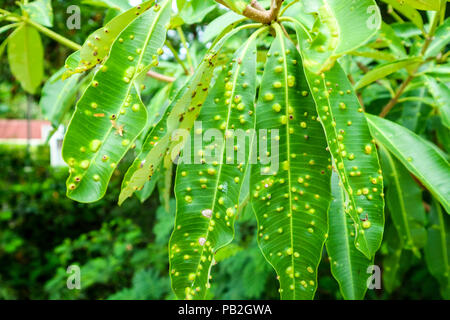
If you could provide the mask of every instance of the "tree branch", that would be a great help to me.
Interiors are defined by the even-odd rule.
[[[176,79],[177,78],[166,76],[161,74],[150,70],[150,71],[147,72],[147,76],[148,76],[157,80],[170,83],[174,82]]]
[[[383,118],[386,116],[397,103],[399,99],[409,84],[414,78],[416,74],[419,69],[427,60],[419,64],[415,69],[405,80],[400,86],[395,95],[383,108],[379,116]],[[437,23],[439,18],[439,12],[437,12],[433,18],[429,32],[426,36],[424,44],[421,51],[421,56],[424,56],[433,38],[437,27]]]
[[[272,0],[270,9],[266,10],[259,4],[257,0],[252,0],[250,4],[245,7],[245,9],[240,12],[237,11],[229,5],[228,6],[227,1],[221,0],[217,0],[215,1],[242,15],[252,20],[265,24],[269,24],[277,19],[283,2],[285,0]]]

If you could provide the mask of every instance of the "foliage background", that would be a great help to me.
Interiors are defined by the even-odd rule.
[[[121,207],[116,206],[122,175],[132,159],[126,159],[116,171],[105,198],[93,204],[82,204],[74,202],[65,197],[67,168],[51,168],[48,164],[48,151],[46,147],[32,148],[29,152],[25,147],[0,145],[0,299],[173,299],[168,272],[167,245],[174,219],[174,200],[170,199],[169,210],[156,191],[143,205],[135,198],[128,201]],[[258,248],[254,237],[256,225],[250,212],[246,211],[237,222],[237,235],[232,245],[217,258],[218,264],[214,267],[216,276],[210,294],[214,299],[278,299],[277,284],[273,271],[265,261]],[[396,289],[389,293],[384,289],[367,292],[367,299],[439,299],[438,283],[428,272],[424,262],[409,254],[402,265],[408,271],[399,277]],[[0,118],[27,118],[27,96],[12,76],[7,64],[7,58],[5,54],[0,59]],[[82,5],[82,30],[68,31],[65,25],[67,1],[52,1],[55,17],[53,30],[78,43],[82,43],[90,33],[102,25],[108,10],[97,7]],[[47,38],[42,36],[45,50],[45,75],[51,75],[62,66],[70,51],[66,48]],[[325,256],[321,263],[319,278],[320,285],[316,299],[341,299],[339,289],[329,270],[328,261]],[[217,9],[208,13],[201,24],[186,30],[188,39],[196,48],[195,52],[200,58],[205,48],[199,41],[194,42],[207,24],[222,12]],[[82,271],[82,290],[67,290],[66,285],[66,268],[72,264],[80,264]],[[366,90],[363,98],[372,113],[379,113],[379,108],[389,100]],[[436,134],[432,128],[434,119],[429,117],[420,128],[420,133],[436,141]],[[39,91],[32,99],[29,117],[38,119],[43,117],[38,106]],[[392,250],[384,244],[375,259],[375,264],[383,265],[383,259]],[[1,7],[11,11],[15,8],[15,0],[0,0]],[[391,16],[383,15],[384,22],[393,22]],[[70,2],[81,6],[81,0]],[[149,96],[158,88],[150,88]],[[6,37],[2,33],[0,43]],[[178,49],[181,43],[173,43]],[[391,118],[398,116],[392,111]]]

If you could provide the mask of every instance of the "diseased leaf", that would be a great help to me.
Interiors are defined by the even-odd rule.
[[[394,73],[404,68],[411,68],[421,63],[423,59],[414,57],[412,58],[408,58],[400,60],[379,65],[375,68],[371,70],[360,79],[355,85],[355,90],[358,90],[380,79],[382,79],[393,73]]]
[[[422,183],[441,203],[448,213],[450,210],[450,206],[449,202],[450,196],[450,190],[447,185],[450,180],[450,174],[449,165],[447,161],[430,143],[403,127],[393,122],[370,114],[366,114],[371,131],[375,139],[378,141],[392,153],[413,175],[419,179]]]
[[[223,45],[227,39],[246,26],[229,31],[236,25],[231,25],[225,29],[208,51],[192,77],[177,94],[162,118],[147,137],[141,151],[125,175],[119,197],[119,206],[136,191],[143,187],[147,180],[151,179],[154,172],[159,166],[163,157],[171,148],[172,140],[174,145],[179,145],[179,138],[184,139],[176,134],[172,136],[175,129],[190,129],[195,121],[207,95],[210,83],[219,53]]]
[[[179,298],[194,299],[204,299],[210,282],[209,277],[215,252],[229,243],[234,238],[234,224],[242,185],[248,165],[247,141],[239,141],[241,132],[233,132],[233,128],[243,129],[242,133],[254,127],[254,102],[256,90],[256,46],[255,39],[263,29],[255,32],[236,53],[231,63],[224,67],[201,110],[197,123],[200,127],[194,126],[193,132],[184,148],[180,164],[178,164],[175,191],[177,202],[177,212],[174,231],[169,245],[172,287]],[[195,137],[203,136],[203,155],[199,156]],[[227,148],[230,142],[234,145],[235,136],[238,140],[239,148],[245,148],[240,153],[236,150]]]
[[[24,23],[13,32],[8,38],[8,59],[12,73],[20,83],[24,90],[29,93],[34,94],[41,83],[43,78],[43,58],[44,52],[40,36],[37,30]]]
[[[62,68],[49,78],[49,79],[45,84],[42,90],[41,98],[39,104],[45,117],[50,121],[55,128],[61,123],[62,118],[67,112],[74,102],[76,93],[78,88],[77,85],[80,75],[75,75],[71,78],[63,81],[61,78],[65,70]]]
[[[433,201],[432,209],[430,215],[430,225],[428,228],[428,241],[425,247],[425,259],[428,269],[433,276],[439,281],[441,289],[441,294],[444,299],[450,299],[450,235],[449,237],[450,228],[449,217],[443,214],[441,207],[436,201]]]
[[[381,244],[384,220],[383,182],[375,145],[372,139],[362,108],[346,75],[337,62],[332,69],[319,75],[305,69],[306,77],[316,104],[316,109],[327,137],[328,147],[333,157],[333,165],[337,171],[346,192],[346,212],[350,214],[355,224],[355,246],[370,259],[375,253]],[[300,39],[305,36],[301,29],[297,29],[297,36],[302,44]]]
[[[386,186],[387,184],[386,200],[393,223],[399,235],[399,240],[402,244],[402,248],[412,250],[415,255],[420,258],[420,253],[419,248],[422,248],[426,242],[426,232],[425,228],[426,220],[425,211],[422,202],[422,192],[408,172],[384,147],[380,146],[380,151],[385,181]]]
[[[331,272],[339,284],[340,290],[345,299],[350,300],[363,299],[367,289],[367,278],[368,280],[367,268],[373,264],[373,258],[370,260],[355,247],[355,230],[353,221],[349,215],[345,212],[345,200],[346,202],[345,192],[340,183],[337,174],[332,174],[332,190],[333,200],[328,215],[328,223],[329,227],[328,236],[326,243],[327,252],[330,258]]]
[[[159,6],[145,12],[130,24],[121,34],[123,41],[116,41],[111,50],[111,54],[104,64],[96,73],[92,82],[79,101],[65,137],[63,148],[63,157],[70,168],[70,175],[67,181],[67,195],[72,199],[82,202],[90,202],[98,200],[105,194],[108,183],[115,168],[147,123],[147,112],[139,97],[138,90],[135,85],[135,80],[147,66],[156,64],[156,57],[165,40],[166,31],[165,27],[170,17],[170,1],[165,1]]]
[[[259,134],[259,147],[257,164],[253,165],[250,184],[252,205],[258,221],[258,243],[265,257],[276,271],[280,282],[281,299],[313,299],[317,286],[317,269],[320,261],[327,228],[327,212],[330,202],[330,183],[331,165],[323,130],[318,122],[313,100],[309,94],[309,90],[302,67],[302,60],[294,45],[284,35],[279,25],[275,23],[276,36],[270,48],[264,68],[256,110],[256,130]],[[267,138],[262,137],[260,132],[267,132]]]
[[[133,8],[117,16],[110,21],[103,27],[92,33],[87,39],[80,50],[69,56],[66,62],[67,73],[65,73],[63,78],[67,78],[76,73],[82,73],[94,67],[101,62],[108,56],[114,41],[125,28],[138,17],[141,15],[153,5],[154,0],[151,0]],[[118,41],[129,41],[122,36]],[[154,6],[158,9],[158,4]]]

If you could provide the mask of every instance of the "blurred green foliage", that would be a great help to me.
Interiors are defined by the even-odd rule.
[[[82,204],[74,202],[65,197],[66,168],[51,168],[48,164],[48,147],[33,147],[28,157],[25,146],[3,146],[0,150],[0,299],[173,299],[168,273],[167,244],[173,227],[175,203],[172,198],[170,212],[160,206],[157,192],[142,205],[135,197],[119,208],[116,203],[123,166],[119,166],[106,197],[100,201],[92,204]],[[278,299],[277,284],[273,270],[265,261],[257,246],[255,237],[256,227],[251,210],[246,209],[238,220],[235,240],[231,246],[217,253],[210,297],[216,299]],[[423,262],[410,258],[408,271],[400,281],[402,285],[390,295],[384,290],[369,290],[367,299],[439,299],[438,284],[429,274]],[[320,290],[316,293],[319,299],[341,299],[337,285],[329,272],[328,261],[325,257],[319,270]],[[69,265],[78,265],[81,269],[81,290],[67,290],[66,282],[69,275],[66,271]],[[380,263],[383,255],[389,250],[383,247],[375,263]]]

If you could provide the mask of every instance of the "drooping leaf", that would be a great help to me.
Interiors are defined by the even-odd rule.
[[[419,29],[423,30],[423,20],[419,12],[414,8],[408,5],[406,5],[404,1],[400,2],[397,0],[381,0],[391,6],[416,25]]]
[[[419,58],[411,57],[413,58],[408,58],[400,60],[379,65],[375,68],[371,70],[360,79],[355,85],[355,91],[362,88],[380,79],[382,79],[393,73],[394,73],[404,68],[411,68],[421,63],[423,59]]]
[[[164,155],[171,149],[172,140],[176,146],[180,138],[176,134],[172,136],[175,129],[190,129],[195,121],[208,93],[210,83],[219,53],[226,40],[246,26],[229,31],[236,25],[233,24],[225,29],[208,51],[200,64],[196,69],[195,73],[178,93],[167,109],[164,115],[147,137],[142,149],[125,175],[119,197],[119,206],[136,191],[143,187],[147,180],[151,179],[154,172],[159,166]]]
[[[80,75],[75,75],[69,79],[63,80],[61,79],[62,75],[65,71],[63,67],[48,79],[43,88],[39,104],[45,117],[50,121],[54,127],[57,127],[61,122],[63,116],[67,112],[74,102],[77,89],[77,85]]]
[[[21,5],[23,10],[28,14],[31,20],[47,27],[53,27],[53,11],[51,3],[51,0],[36,0],[25,4]]]
[[[424,56],[426,58],[428,58],[433,57],[437,55],[449,44],[450,40],[450,18],[447,18],[443,24],[437,28],[434,37],[427,50]]]
[[[12,23],[8,24],[4,26],[0,27],[0,34],[1,34],[13,28],[15,28],[21,25],[20,23]]]
[[[121,34],[122,41],[118,40],[114,43],[109,57],[104,64],[96,73],[92,82],[79,101],[65,137],[63,148],[63,157],[70,168],[70,175],[67,181],[67,195],[72,199],[82,202],[91,202],[100,199],[106,191],[106,187],[117,164],[132,145],[135,139],[145,126],[147,121],[147,112],[139,97],[138,90],[135,85],[135,80],[147,66],[156,64],[156,57],[164,43],[166,32],[165,27],[170,17],[170,1],[165,1],[159,6],[145,12],[130,24]]]
[[[21,24],[8,38],[8,59],[12,73],[20,83],[24,90],[31,94],[35,93],[42,81],[43,77],[43,58],[44,52],[40,36],[37,30],[27,24]]]
[[[440,2],[443,0],[404,0],[401,2],[412,7],[416,9],[423,10],[429,10],[438,11],[440,8]]]
[[[397,36],[393,28],[389,25],[385,23],[382,23],[380,35],[381,38],[387,40],[388,44],[388,45],[391,50],[397,57],[404,58],[407,56],[406,51],[405,49],[401,38]]]
[[[381,23],[381,17],[378,6],[373,0],[362,0],[358,1],[348,0],[320,0],[321,7],[318,10],[318,19],[310,35],[310,39],[302,38],[304,51],[303,55],[305,67],[317,73],[332,67],[335,60],[344,54],[355,50],[364,44],[377,33]]]
[[[363,299],[367,289],[367,268],[373,264],[373,259],[370,260],[355,247],[355,230],[352,219],[345,211],[345,203],[346,199],[344,190],[340,184],[338,175],[332,174],[332,192],[333,198],[328,215],[328,223],[329,227],[328,236],[326,243],[327,252],[330,258],[331,272],[339,284],[340,290],[344,298],[350,300]]]
[[[133,8],[117,16],[110,21],[103,27],[92,33],[87,39],[80,50],[69,56],[66,62],[66,66],[67,70],[63,78],[67,78],[76,73],[82,73],[94,67],[105,59],[108,55],[114,42],[121,32],[132,22],[141,15],[153,5],[154,0],[151,0]],[[129,41],[123,37],[122,37],[120,41]],[[154,9],[159,7],[155,4]]]
[[[370,50],[362,50],[349,52],[349,54],[356,56],[359,56],[369,58],[376,60],[393,61],[397,58],[393,55],[384,51],[372,50],[368,49]]]
[[[381,243],[384,221],[383,182],[375,145],[372,140],[371,134],[358,99],[345,73],[337,62],[332,69],[319,75],[305,69],[307,79],[316,104],[316,109],[327,136],[328,147],[333,157],[333,164],[339,175],[346,193],[346,212],[350,214],[355,224],[355,246],[369,258],[373,257]],[[299,40],[304,36],[301,30],[297,29]]]
[[[450,299],[450,228],[449,217],[443,214],[441,207],[435,200],[433,203],[430,215],[430,225],[428,228],[428,240],[425,249],[425,259],[428,269],[433,276],[439,281],[441,289],[441,293],[444,299]]]
[[[185,23],[189,24],[193,24],[201,22],[205,17],[208,13],[215,9],[216,5],[215,1],[209,0],[186,0],[182,1],[177,1],[177,5],[179,12],[180,17],[182,18]]]
[[[420,180],[423,185],[437,198],[448,212],[450,212],[450,206],[449,202],[450,196],[450,190],[448,187],[448,181],[450,181],[450,174],[449,165],[447,161],[430,143],[403,127],[393,122],[370,114],[366,114],[371,131],[375,139],[385,147],[416,177]]]
[[[240,139],[239,132],[234,133],[233,128],[240,128],[243,134],[254,126],[254,104],[256,89],[256,37],[263,29],[254,33],[235,54],[231,64],[224,67],[200,112],[197,122],[201,127],[194,127],[194,134],[190,136],[191,142],[183,149],[182,163],[178,165],[175,192],[177,200],[177,213],[174,232],[169,243],[172,287],[179,298],[196,299],[204,299],[209,283],[210,270],[215,252],[230,242],[234,236],[234,223],[242,185],[248,165],[247,141],[238,141],[240,148],[245,148],[242,159],[234,148],[229,149],[227,145],[235,139]],[[203,147],[199,151],[195,142],[196,136],[203,137]],[[203,157],[197,154],[204,149]]]
[[[270,48],[264,70],[256,110],[256,130],[259,134],[259,160],[253,165],[250,184],[252,188],[251,195],[252,205],[258,221],[258,243],[265,257],[276,271],[280,282],[281,299],[313,299],[317,286],[317,271],[327,230],[327,212],[330,202],[330,183],[331,165],[322,128],[318,122],[313,100],[309,94],[309,90],[302,68],[301,57],[293,44],[283,34],[279,25],[275,24],[276,36]],[[266,131],[267,137],[261,136]]]
[[[447,64],[441,64],[434,66],[429,69],[425,71],[425,74],[433,77],[438,81],[446,82],[450,82],[450,63],[445,63]]]
[[[98,6],[110,8],[121,11],[123,12],[131,8],[130,2],[134,2],[133,1],[125,0],[83,0],[83,4],[86,4]]]
[[[383,287],[387,292],[392,293],[396,289],[402,285],[405,272],[411,267],[411,263],[413,256],[411,251],[403,250],[403,241],[401,241],[394,226],[390,224],[385,233],[383,246],[386,246],[386,250],[387,252],[382,261],[383,269],[383,274],[382,278],[383,282]]]
[[[203,42],[208,42],[212,40],[221,33],[223,29],[227,26],[236,22],[245,20],[246,19],[232,11],[228,11],[228,12],[220,16],[214,20],[209,23],[206,27],[203,36]]]
[[[425,211],[422,202],[422,192],[403,165],[390,154],[384,147],[380,146],[380,151],[385,181],[386,186],[387,184],[386,200],[392,220],[399,235],[399,239],[402,243],[402,248],[412,250],[415,255],[420,257],[420,253],[419,248],[422,248],[426,242],[426,232],[425,228],[426,220]]]
[[[433,97],[435,101],[438,106],[440,115],[443,123],[447,128],[450,128],[450,90],[448,86],[444,83],[436,81],[434,78],[427,76],[425,82],[425,84]]]

